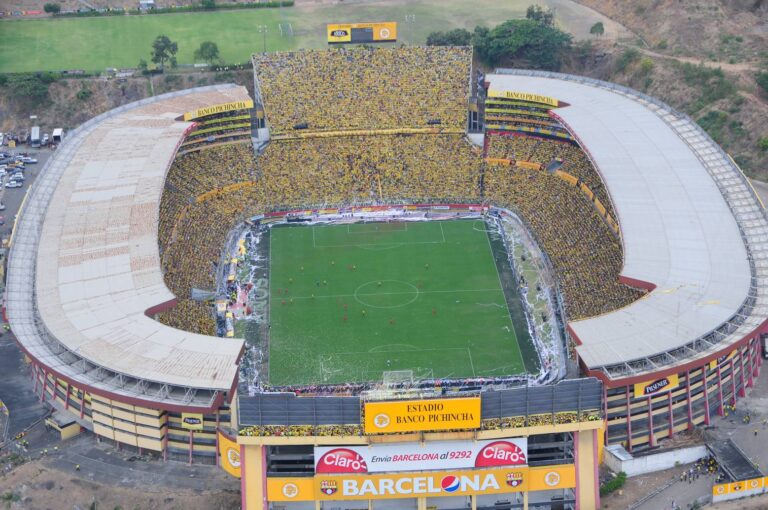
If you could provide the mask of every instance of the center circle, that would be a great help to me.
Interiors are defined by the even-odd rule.
[[[419,293],[418,288],[407,282],[396,280],[377,280],[364,283],[355,290],[354,295],[355,300],[364,305],[373,308],[396,308],[405,306],[412,303],[418,299]]]

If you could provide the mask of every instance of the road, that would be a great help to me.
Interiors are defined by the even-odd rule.
[[[25,195],[53,151],[46,148],[34,149],[24,145],[19,148],[13,149],[2,147],[4,152],[13,152],[17,154],[23,152],[28,153],[39,161],[37,164],[26,165],[24,186],[20,188],[5,188],[5,185],[8,181],[8,176],[4,177],[0,189],[0,202],[6,206],[5,211],[0,211],[0,215],[4,218],[5,224],[0,227],[0,235],[3,238],[10,236],[14,220]]]

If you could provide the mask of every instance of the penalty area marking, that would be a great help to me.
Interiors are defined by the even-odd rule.
[[[466,353],[468,357],[463,360],[463,368],[467,373],[459,377],[466,377],[476,374],[472,358],[468,347],[452,347],[428,349],[381,351],[368,352],[364,351],[356,351],[340,352],[317,354],[318,364],[321,372],[318,376],[325,381],[343,374],[347,374],[341,378],[347,382],[358,382],[376,380],[381,376],[381,368],[390,359],[393,365],[401,365],[409,360],[417,365],[418,362],[411,357],[421,354],[428,356],[428,358],[421,359],[421,362],[434,360],[435,353],[441,352],[445,354],[445,360],[460,360],[461,356],[457,356],[458,353]],[[418,366],[418,372],[425,374],[430,373],[434,378],[434,368],[427,366]],[[453,365],[444,367],[450,370],[450,375],[454,376],[458,367]],[[413,370],[416,374],[417,366],[406,370]],[[368,376],[364,374],[377,374],[374,376]],[[444,377],[448,375],[440,375]]]
[[[477,228],[477,223],[482,223],[484,227],[485,225],[486,227],[486,222],[479,220],[475,220],[473,223],[473,230],[486,233],[496,233],[497,231],[492,229],[484,228]]]
[[[361,296],[397,295],[402,294],[412,294],[412,291],[403,291],[405,292],[367,293],[343,294],[308,296],[293,296],[294,300],[318,299],[339,298]],[[419,294],[448,293],[460,293],[483,292],[501,292],[498,288],[491,288],[487,289],[470,289],[448,290],[437,290],[427,291],[419,290]],[[504,307],[500,304],[492,304],[503,309]],[[479,305],[481,303],[474,303]]]
[[[347,233],[352,235],[359,234],[366,234],[384,232],[382,233],[393,232],[397,232],[408,231],[407,222],[375,222],[373,223],[357,223],[347,224]],[[357,232],[351,231],[349,228],[356,225],[376,225],[377,227],[371,230],[361,229]],[[391,225],[395,224],[404,226],[404,228],[392,229],[394,228],[381,229],[383,230],[378,229],[378,225]]]
[[[347,244],[317,244],[316,236],[315,232],[316,226],[311,226],[313,239],[313,248],[346,248],[357,247],[365,249],[372,249],[367,247],[373,247],[374,250],[377,247],[384,247],[382,249],[392,249],[400,246],[411,245],[440,244],[445,244],[446,240],[442,222],[438,220],[441,232],[441,239],[433,241],[402,241],[394,242],[364,243],[354,242]],[[376,231],[368,231],[355,233],[348,230],[351,225],[347,225],[348,234],[369,234]],[[407,228],[392,231],[393,232],[403,232],[408,231]],[[404,224],[407,226],[406,222],[401,222]],[[335,225],[328,225],[329,227]]]

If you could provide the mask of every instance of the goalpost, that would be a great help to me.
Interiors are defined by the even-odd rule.
[[[391,371],[383,371],[383,385],[385,388],[398,387],[407,387],[412,386],[414,380],[413,375],[413,370],[395,370]]]

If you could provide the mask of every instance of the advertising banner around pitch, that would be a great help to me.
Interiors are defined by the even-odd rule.
[[[218,432],[218,437],[220,461],[220,465],[226,472],[235,477],[240,478],[241,474],[240,446],[234,441],[220,432]]]
[[[189,430],[203,430],[204,425],[203,422],[203,413],[182,413],[181,420],[182,428]]]
[[[471,441],[440,441],[424,443],[411,442],[407,443],[377,444],[366,446],[328,447],[314,447],[315,473],[365,473],[459,469],[482,467],[482,468],[527,465],[527,438],[510,438],[499,440]]]
[[[434,431],[468,429],[475,429],[480,427],[480,398],[456,398],[451,399],[416,400],[402,401],[371,402],[365,403],[364,412],[364,430],[366,434],[374,434],[425,431]]]
[[[679,385],[679,378],[677,374],[672,374],[658,379],[635,384],[634,387],[634,392],[635,398],[639,398],[653,396],[657,394],[666,392],[675,388]]]

